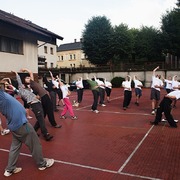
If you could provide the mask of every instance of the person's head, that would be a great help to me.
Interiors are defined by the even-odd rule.
[[[24,81],[26,84],[30,84],[30,80],[31,80],[30,76],[26,76],[24,79]]]
[[[130,79],[129,76],[126,76],[125,79],[127,81],[131,80]]]
[[[172,76],[168,76],[168,80],[172,80]]]

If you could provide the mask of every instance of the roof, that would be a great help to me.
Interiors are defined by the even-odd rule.
[[[10,13],[8,13],[4,11],[0,10],[0,21],[2,21],[19,27],[26,30],[30,31],[34,33],[40,34],[40,35],[52,37],[58,39],[63,40],[63,37],[60,36],[48,30],[33,23],[31,21],[20,18]]]
[[[61,51],[76,50],[81,50],[82,48],[82,42],[76,42],[72,43],[69,43],[60,45],[57,50],[58,52]]]

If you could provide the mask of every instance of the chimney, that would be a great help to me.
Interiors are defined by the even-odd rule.
[[[74,39],[74,43],[76,43],[76,39]]]

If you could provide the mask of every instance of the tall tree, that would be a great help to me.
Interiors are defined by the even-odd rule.
[[[180,56],[180,0],[178,0],[177,4],[176,2],[177,8],[175,8],[171,11],[167,11],[165,15],[162,16],[162,25],[161,27],[163,35],[164,48],[164,52],[167,53],[169,53],[175,55]]]
[[[112,27],[110,21],[104,16],[95,16],[97,17],[92,17],[85,26],[85,29],[82,34],[83,41],[82,44],[82,48],[88,59],[92,64],[101,65],[106,65],[112,57],[111,46],[110,47],[112,32]]]
[[[130,33],[127,25],[125,24],[120,24],[119,26],[115,26],[112,38],[112,51],[114,55],[113,60],[117,62],[118,61],[122,61],[127,60],[131,58],[132,46],[132,40],[131,33]]]
[[[143,60],[147,61],[151,61],[164,60],[164,58],[162,55],[161,35],[161,32],[158,30],[152,27],[142,26],[138,33],[137,34],[135,42],[135,53],[137,58]]]

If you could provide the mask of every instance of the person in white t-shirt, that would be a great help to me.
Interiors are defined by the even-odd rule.
[[[107,101],[109,104],[110,100],[110,97],[112,89],[112,83],[108,81],[105,79],[104,85],[105,83],[105,89]]]
[[[134,80],[134,86],[135,90],[136,100],[135,104],[138,106],[139,106],[139,100],[142,95],[142,89],[143,85],[141,81],[139,80],[138,80],[137,76],[134,75],[133,82]]]
[[[180,89],[180,83],[177,79],[177,75],[174,75],[172,79],[172,91],[176,91]],[[176,102],[177,104],[176,98],[173,103],[173,108],[176,108]]]
[[[149,122],[153,125],[158,125],[159,121],[160,123],[162,118],[162,113],[164,113],[164,114],[166,118],[166,119],[170,125],[170,127],[175,128],[177,128],[177,125],[171,113],[171,105],[173,101],[173,100],[177,100],[180,99],[180,90],[176,90],[178,91],[173,91],[164,96],[163,100],[161,101],[157,110],[156,116],[155,119],[156,120]]]
[[[83,91],[84,87],[83,84],[83,80],[81,76],[80,78],[78,78],[77,82],[76,80],[77,94],[77,102],[75,102],[74,106],[79,107],[79,105],[82,101],[83,97]]]
[[[159,68],[159,66],[157,67],[153,70],[152,80],[151,89],[151,93],[150,98],[152,102],[152,110],[151,114],[154,115],[157,108],[158,108],[160,97],[160,89],[163,88],[163,83],[161,79],[160,79],[161,77],[162,76],[157,74],[156,76],[156,72]]]
[[[59,81],[60,87],[62,92],[64,105],[63,108],[63,112],[62,110],[60,118],[62,119],[66,119],[66,116],[65,116],[67,112],[68,110],[71,117],[72,120],[76,120],[77,118],[74,113],[71,102],[69,98],[70,92],[67,86],[67,84],[66,86],[63,82],[62,83],[60,79],[58,79]]]
[[[131,76],[127,75],[125,79],[126,80],[122,82],[122,86],[124,89],[124,97],[123,104],[123,108],[125,111],[128,107],[131,101],[132,95],[132,91],[131,84],[132,80]]]
[[[168,76],[168,79],[164,79],[163,77],[163,79],[166,85],[165,84],[165,89],[167,93],[170,93],[172,90],[172,77],[170,76]]]

